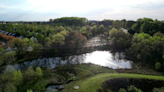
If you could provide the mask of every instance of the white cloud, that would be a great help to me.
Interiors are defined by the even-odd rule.
[[[161,12],[164,12],[164,8],[157,10],[151,10],[151,11],[144,9],[134,9],[130,7],[121,7],[117,8],[113,11],[105,12],[101,14],[89,16],[90,19],[94,18],[95,19],[103,20],[104,18],[107,19],[115,19],[113,20],[117,19],[121,20],[119,19],[135,20],[139,18],[148,17],[154,19],[158,19],[162,20],[164,15],[164,13]]]
[[[33,9],[35,9],[32,11],[37,12],[54,12],[64,14],[71,14],[86,13],[98,10],[111,9],[115,10],[111,13],[116,14],[118,12],[126,11],[126,10],[130,9],[129,7],[137,8],[141,6],[144,7],[152,6],[152,4],[155,4],[164,3],[164,0],[27,0],[28,3],[32,5],[28,8],[26,8],[30,10]]]
[[[0,5],[1,8],[15,8],[16,9],[18,7],[12,7],[4,5]]]
[[[164,9],[161,8],[163,3],[164,5],[164,0],[27,0],[21,5],[15,5],[15,7],[3,5],[0,5],[0,8],[4,8],[0,13],[7,14],[14,11],[19,16],[27,16],[22,18],[29,19],[35,19],[39,20],[40,17],[41,21],[43,19],[48,19],[52,18],[52,19],[60,17],[71,16],[85,17],[89,19],[89,20],[93,20],[114,19],[124,19],[122,18],[133,20],[139,18],[147,17],[154,18],[163,19],[164,13],[163,15]],[[17,8],[17,10],[12,9],[10,8]],[[35,15],[35,18],[32,17]],[[161,7],[160,8],[160,9],[157,8]],[[22,15],[21,13],[22,11]]]

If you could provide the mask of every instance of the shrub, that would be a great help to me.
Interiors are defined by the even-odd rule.
[[[128,92],[143,92],[141,91],[143,90],[139,89],[133,85],[131,85],[127,87]]]
[[[156,70],[160,70],[161,66],[160,62],[156,62],[155,66]]]
[[[25,92],[34,92],[30,89],[26,89],[28,90]]]
[[[127,92],[124,88],[120,88],[119,92]]]
[[[164,88],[162,87],[160,88],[155,88],[154,87],[153,92],[164,92]]]

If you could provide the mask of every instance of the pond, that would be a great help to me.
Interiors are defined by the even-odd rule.
[[[48,86],[45,92],[58,92],[58,91],[63,89],[64,87],[64,85],[52,85]]]
[[[13,66],[15,70],[22,69],[20,70],[25,70],[29,67],[33,67],[34,68],[38,67],[51,69],[56,67],[57,66],[61,66],[74,64],[81,63],[91,63],[115,69],[120,68],[129,68],[133,67],[131,66],[133,62],[129,60],[125,59],[125,54],[122,52],[114,52],[114,53],[110,51],[94,51],[94,52],[82,54],[80,55],[76,55],[61,57],[57,57],[41,58],[35,59],[31,61],[28,61],[18,64],[11,65]]]

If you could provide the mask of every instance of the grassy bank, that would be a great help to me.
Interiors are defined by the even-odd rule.
[[[61,92],[96,92],[96,91],[101,85],[104,81],[114,78],[138,78],[153,79],[160,80],[164,80],[164,76],[159,76],[145,75],[135,74],[131,74],[121,73],[123,74],[113,73],[114,74],[110,73],[101,73],[103,74],[98,74],[94,76],[87,78],[77,81],[75,81],[65,86],[65,89]],[[73,88],[75,86],[78,85],[80,88],[76,90]]]
[[[89,63],[85,64],[85,63],[81,64],[77,64],[64,66],[59,66],[53,69],[43,69],[43,74],[41,78],[37,79],[35,76],[31,77],[27,77],[26,74],[26,70],[21,70],[23,77],[23,82],[22,80],[23,86],[21,84],[17,86],[16,86],[18,91],[16,92],[24,92],[28,89],[32,89],[35,92],[44,92],[46,91],[46,87],[49,85],[64,84],[65,88],[61,91],[66,92],[96,92],[96,91],[101,85],[104,81],[114,78],[142,78],[149,79],[164,80],[164,76],[157,76],[149,75],[135,74],[135,73],[136,71],[133,72],[134,74],[125,73],[121,73],[119,74],[117,70],[110,69],[106,67],[104,67],[97,65]],[[8,76],[13,77],[9,75],[11,74],[2,74],[4,75],[0,75],[0,86],[7,85],[6,82],[7,84],[6,77],[8,81],[9,80],[13,79]],[[78,90],[74,90],[73,87],[76,86],[77,84],[80,88]],[[11,83],[15,83],[13,82],[11,81]]]

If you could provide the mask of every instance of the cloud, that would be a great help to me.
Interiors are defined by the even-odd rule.
[[[139,8],[141,9],[137,8],[139,9],[134,9],[130,7],[118,7],[120,8],[116,8],[115,10],[107,12],[105,12],[101,14],[89,16],[89,18],[93,18],[94,16],[94,19],[100,19],[98,20],[109,19],[115,19],[113,20],[119,19],[117,20],[124,19],[131,20],[135,20],[139,18],[148,17],[153,19],[157,19],[164,20],[163,18],[164,14],[164,8],[162,8],[158,10],[155,9],[150,11],[150,10]]]
[[[4,5],[0,5],[0,8],[5,8],[12,9],[12,8],[16,9],[18,7],[12,7]]]
[[[20,0],[15,2],[11,0],[9,1],[11,2],[7,1],[5,3],[1,3],[0,8],[0,20],[5,20],[1,18],[4,18],[8,20],[30,20],[28,21],[37,20],[47,20],[61,17],[70,16],[86,17],[90,20],[94,20],[113,19],[121,19],[134,20],[139,18],[148,17],[153,18],[164,19],[162,16],[164,16],[164,0],[25,0],[27,1]],[[21,4],[18,3],[20,2]],[[7,16],[10,15],[12,16]]]

